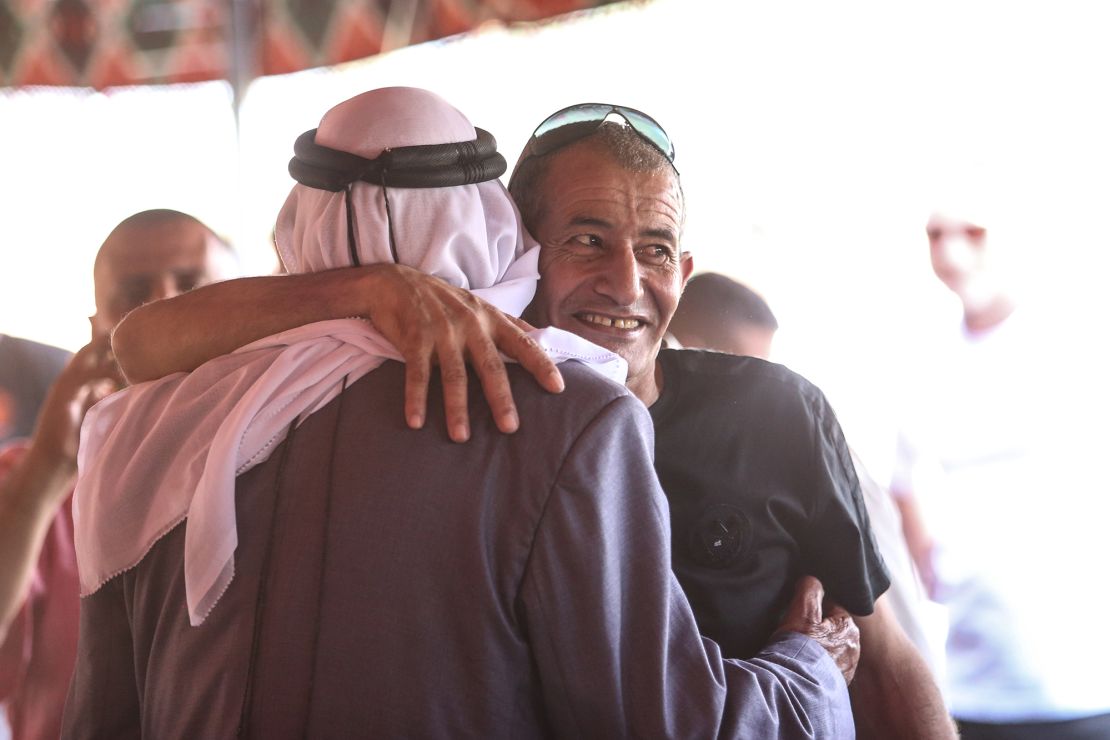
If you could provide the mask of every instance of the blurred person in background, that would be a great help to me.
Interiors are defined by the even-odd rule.
[[[203,224],[191,216],[172,210],[151,210],[132,215],[115,227],[98,251],[93,270],[96,313],[91,317],[92,341],[74,355],[48,391],[30,439],[9,445],[0,455],[0,695],[7,710],[14,740],[57,738],[61,729],[61,715],[76,655],[79,603],[71,505],[81,422],[89,407],[121,386],[122,380],[110,349],[110,331],[128,311],[148,301],[173,296],[204,283],[233,276],[235,260],[228,246]]]
[[[63,349],[17,337],[0,334],[0,448],[9,440],[29,437],[41,406],[51,385],[73,354]]]
[[[41,406],[49,389],[73,354],[60,348],[9,335],[0,334],[0,457],[7,442],[26,438],[30,436]],[[6,740],[11,736],[5,710],[0,705],[0,740]]]
[[[689,281],[670,325],[670,332],[679,346],[689,349],[705,349],[770,361],[773,341],[779,324],[767,300],[748,286],[722,274],[705,272],[694,275]],[[942,675],[943,649],[938,643],[932,623],[936,606],[928,601],[902,533],[901,516],[889,492],[874,480],[853,448],[851,454],[875,536],[885,563],[891,574],[891,586],[885,599],[904,630],[938,678]]]
[[[668,346],[710,350],[744,356],[769,359],[775,334],[779,327],[777,319],[765,299],[749,287],[725,275],[711,272],[703,272],[690,277],[669,327]]]
[[[629,363],[628,387],[650,409],[656,433],[656,468],[671,508],[672,566],[693,607],[701,632],[719,642],[726,656],[751,657],[774,628],[799,575],[807,572],[821,579],[832,599],[859,617],[862,667],[851,687],[859,732],[865,736],[951,738],[952,725],[928,666],[888,610],[875,604],[890,582],[873,538],[849,452],[835,417],[819,389],[780,365],[739,365],[730,357],[659,349],[694,261],[680,246],[686,208],[670,141],[661,127],[643,113],[618,106],[583,104],[554,113],[537,128],[519,160],[509,186],[527,227],[541,244],[539,289],[525,319],[566,329],[622,355]],[[366,316],[406,357],[406,417],[412,427],[422,426],[431,357],[440,363],[449,433],[458,442],[468,437],[465,363],[480,375],[500,430],[513,432],[520,424],[497,349],[515,358],[527,353],[526,325],[438,281],[392,264],[303,276],[260,277],[212,287],[133,313],[115,334],[117,353],[133,381],[194,369],[212,357],[292,326],[342,316]],[[226,314],[242,317],[216,334],[199,328]],[[533,362],[534,374],[546,384],[556,371]],[[257,305],[281,306],[264,314],[250,309]]]
[[[1101,621],[1110,611],[1104,572],[1110,561],[1110,538],[1105,533],[1108,493],[1103,461],[1110,443],[1106,428],[1104,315],[1090,315],[1055,285],[1081,264],[1061,258],[1067,218],[1044,198],[972,175],[954,179],[928,219],[925,229],[933,274],[958,300],[958,319],[939,343],[923,343],[904,365],[921,371],[907,389],[891,490],[901,508],[906,539],[933,598],[947,607],[950,627],[947,642],[947,697],[964,739],[1090,740],[1110,738],[1110,683],[1104,673],[1110,662],[1110,642],[1102,634],[1087,634],[1088,617]],[[1032,258],[1038,269],[1033,281],[1022,283],[1021,258]]]

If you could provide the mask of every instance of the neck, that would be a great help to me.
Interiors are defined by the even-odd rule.
[[[660,396],[663,385],[663,376],[661,364],[656,358],[653,371],[634,378],[630,378],[626,384],[627,389],[640,400],[645,406],[649,407],[657,401]]]

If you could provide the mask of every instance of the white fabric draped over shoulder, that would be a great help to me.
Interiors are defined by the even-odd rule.
[[[263,339],[203,365],[195,371],[133,386],[102,401],[86,414],[79,451],[79,477],[74,499],[75,536],[82,596],[93,593],[114,576],[135,566],[163,535],[186,519],[185,576],[190,623],[201,624],[233,579],[236,540],[235,477],[267,459],[291,428],[325,405],[349,385],[388,359],[401,360],[400,353],[367,322],[353,318],[310,324]],[[399,262],[471,291],[505,312],[519,316],[535,294],[539,247],[522,226],[519,214],[502,184],[496,180],[472,185],[427,189],[388,188],[389,209]],[[385,88],[364,93],[334,107],[322,118],[316,143],[372,159],[388,148],[474,140],[476,130],[461,113],[433,93],[415,88]],[[349,266],[346,193],[318,190],[296,184],[280,212],[275,233],[279,253],[290,274]],[[384,190],[379,186],[357,181],[351,191],[355,241],[360,264],[393,262]],[[545,328],[532,335],[554,360],[581,360],[618,384],[625,382],[626,366],[622,358],[565,331]]]

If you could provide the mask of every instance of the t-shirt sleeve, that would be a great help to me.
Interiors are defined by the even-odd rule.
[[[848,445],[833,411],[823,395],[818,392],[813,407],[813,440],[811,482],[815,496],[813,516],[803,544],[805,561],[810,572],[821,580],[829,597],[853,614],[868,615],[873,612],[875,600],[890,587],[890,576],[876,542]]]

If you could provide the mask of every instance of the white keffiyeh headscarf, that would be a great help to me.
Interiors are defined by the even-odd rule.
[[[112,577],[137,565],[158,539],[187,518],[185,545],[186,593],[191,624],[201,624],[233,579],[236,546],[235,477],[267,459],[289,430],[337,396],[343,388],[390,359],[401,360],[400,354],[366,320],[346,319],[311,324],[268,337],[207,363],[193,372],[134,386],[109,397],[89,411],[83,424],[79,454],[79,478],[74,498],[75,535],[82,596],[91,594]],[[356,181],[351,190],[355,243],[360,264],[391,262],[390,218],[399,262],[475,293],[507,313],[519,316],[535,293],[539,247],[520,224],[519,214],[501,183],[495,180],[472,185],[424,189],[388,188],[388,218],[384,187]],[[460,112],[429,91],[411,88],[385,88],[364,93],[333,108],[322,118],[315,143],[372,159],[388,148],[475,140],[476,130]],[[281,258],[291,274],[349,266],[346,193],[320,190],[297,184],[278,215],[276,239]],[[556,361],[575,359],[586,363],[623,385],[627,366],[619,356],[559,329],[544,329],[532,335]]]

